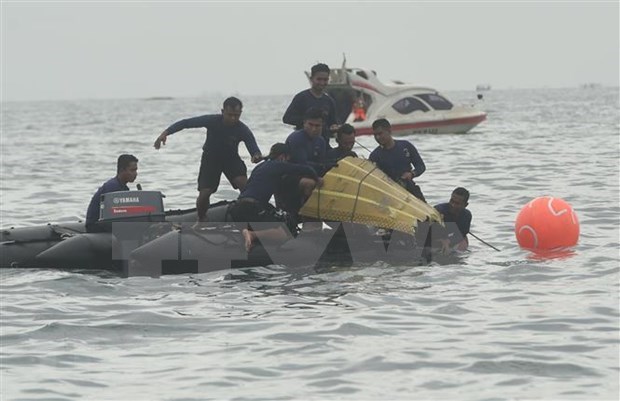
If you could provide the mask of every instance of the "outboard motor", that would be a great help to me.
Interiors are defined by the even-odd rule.
[[[101,196],[100,209],[100,222],[111,222],[120,221],[127,222],[131,221],[160,222],[165,221],[165,216],[162,193],[158,191],[118,191],[105,194]]]
[[[154,223],[165,222],[165,215],[163,207],[163,195],[158,191],[119,191],[105,194],[101,196],[100,205],[100,218],[93,229],[89,229],[87,233],[74,235],[61,241],[36,256],[36,261],[47,266],[56,266],[66,268],[86,268],[122,270],[129,253],[139,245],[144,234]]]

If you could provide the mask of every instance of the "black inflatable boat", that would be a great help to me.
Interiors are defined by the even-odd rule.
[[[163,212],[162,194],[156,191],[131,191],[106,194],[102,202],[102,217],[99,222],[109,225],[107,232],[87,232],[84,222],[54,224],[17,228],[12,227],[0,229],[0,268],[70,268],[118,269],[118,264],[112,264],[112,253],[113,245],[117,240],[116,235],[123,229],[134,227],[124,237],[139,230],[143,233],[148,229],[162,229],[162,224],[169,223],[196,222],[196,209],[172,210]],[[212,205],[208,212],[208,220],[216,222],[225,222],[229,220],[227,213],[230,202],[224,201]],[[133,201],[131,205],[124,205],[122,200]],[[125,226],[114,230],[112,225]],[[128,226],[123,223],[133,223]]]
[[[234,268],[276,264],[292,267],[328,264],[374,263],[380,261],[392,264],[416,264],[429,257],[423,254],[425,248],[415,245],[425,243],[426,234],[423,222],[416,228],[416,240],[412,235],[396,231],[388,235],[379,235],[365,224],[347,223],[333,223],[329,229],[323,228],[293,236],[283,244],[270,244],[260,238],[256,245],[247,253],[240,228],[245,228],[232,222],[228,212],[231,202],[224,201],[211,205],[208,211],[208,223],[196,226],[196,209],[164,211],[162,195],[159,191],[123,191],[102,195],[99,223],[104,232],[87,232],[84,223],[50,224],[34,227],[1,229],[0,234],[0,268],[100,269],[114,271],[125,276],[143,275],[157,277],[163,274],[198,273]]]
[[[429,251],[416,246],[414,238],[402,233],[395,232],[391,235],[381,236],[366,226],[350,223],[337,223],[331,227],[308,232],[301,231],[298,236],[292,237],[283,244],[270,244],[266,241],[259,241],[249,252],[245,250],[243,235],[233,226],[227,226],[223,224],[196,230],[189,224],[184,224],[176,229],[128,251],[121,246],[116,249],[116,255],[126,258],[127,262],[122,273],[127,276],[146,276],[157,277],[163,274],[201,273],[233,268],[274,265],[283,265],[291,268],[302,267],[317,267],[329,265],[354,265],[382,262],[390,264],[416,265],[427,261]]]

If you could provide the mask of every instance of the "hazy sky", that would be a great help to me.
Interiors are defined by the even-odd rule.
[[[333,67],[341,65],[342,53],[346,53],[348,65],[374,68],[383,80],[395,79],[433,86],[440,90],[473,89],[480,83],[490,83],[494,88],[563,87],[592,82],[617,86],[619,82],[619,2],[498,2],[320,2],[91,2],[81,1],[15,2],[2,0],[1,5],[1,93],[3,101],[21,100],[166,96],[198,96],[212,93],[249,95],[260,94],[291,94],[308,86],[303,71],[319,60]]]

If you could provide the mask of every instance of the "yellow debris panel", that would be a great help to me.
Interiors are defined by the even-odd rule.
[[[346,157],[338,162],[338,166],[331,169],[324,177],[323,187],[315,189],[300,211],[303,216],[333,221],[352,222],[401,231],[410,234],[414,233],[418,222],[427,220],[441,222],[441,217],[436,209],[415,197],[381,171],[375,164],[368,160],[350,157]]]

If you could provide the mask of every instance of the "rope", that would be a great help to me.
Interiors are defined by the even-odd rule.
[[[501,250],[483,240],[474,234],[470,231],[469,234],[473,236],[476,239],[482,243],[499,252],[501,252]]]
[[[372,151],[366,147],[356,140],[355,139],[355,143],[364,149],[368,152],[370,153],[368,154],[372,153]]]
[[[350,220],[352,222],[353,222],[353,218],[355,214],[360,192],[362,187],[362,184],[367,177],[375,171],[378,167],[379,166],[376,166],[370,170],[359,182],[357,191],[354,204],[351,215]]]

